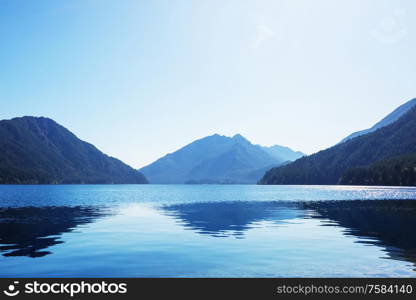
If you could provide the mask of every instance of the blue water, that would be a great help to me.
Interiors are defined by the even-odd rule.
[[[416,277],[416,188],[301,186],[209,185],[113,185],[17,186],[0,186],[0,277],[235,277]]]

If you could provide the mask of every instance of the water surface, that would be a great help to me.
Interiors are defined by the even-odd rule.
[[[0,276],[9,277],[201,277],[416,277],[416,188],[313,186],[200,185],[109,185],[17,186],[0,186]]]

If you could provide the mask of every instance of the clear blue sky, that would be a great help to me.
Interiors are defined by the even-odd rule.
[[[119,158],[135,167],[140,167],[198,138],[215,133],[230,135],[240,133],[255,143],[266,145],[281,144],[309,153],[331,146],[353,131],[370,127],[400,104],[416,96],[416,1],[360,0],[269,0],[147,0],[60,0],[0,0],[0,119],[29,115],[50,117],[74,132],[80,138],[92,143],[104,152]]]

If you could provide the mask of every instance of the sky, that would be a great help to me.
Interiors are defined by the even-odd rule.
[[[280,144],[310,154],[331,146],[352,132],[370,127],[400,105],[416,96],[416,1],[362,0],[141,0],[37,0],[0,0],[0,120],[28,115],[49,117],[69,129],[80,138],[93,144],[100,150],[137,168],[141,167],[197,139],[216,133],[231,136],[239,132],[255,144],[267,145]]]

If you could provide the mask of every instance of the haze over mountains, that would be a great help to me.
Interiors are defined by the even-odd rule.
[[[366,135],[365,133],[349,139],[335,146],[281,167],[274,168],[267,172],[259,183],[264,184],[352,184],[363,185],[367,184],[388,185],[416,185],[416,166],[414,156],[416,152],[416,101],[412,100],[400,107],[376,125]]]
[[[227,137],[216,134],[195,141],[178,150],[159,159],[153,163],[139,170],[148,178],[151,183],[181,184],[182,183],[256,183],[263,176],[264,172],[273,167],[278,166],[304,156],[303,153],[294,151],[289,148],[280,146],[264,147],[259,145],[255,145],[242,136],[238,134],[232,137]]]
[[[119,160],[104,154],[92,145],[80,140],[68,130],[49,118],[24,117],[0,121],[0,184],[7,184],[116,184],[137,184],[148,183],[147,179],[140,173]]]
[[[240,183],[247,184],[259,182],[261,184],[318,184],[387,185],[416,185],[416,98],[401,106],[369,129],[354,133],[335,146],[309,156],[286,147],[277,145],[268,147],[253,144],[239,134],[229,137],[216,134],[197,140],[137,171],[117,159],[105,155],[92,145],[80,140],[68,130],[49,118],[26,117],[0,121],[0,184],[135,184],[148,183],[173,184]]]

